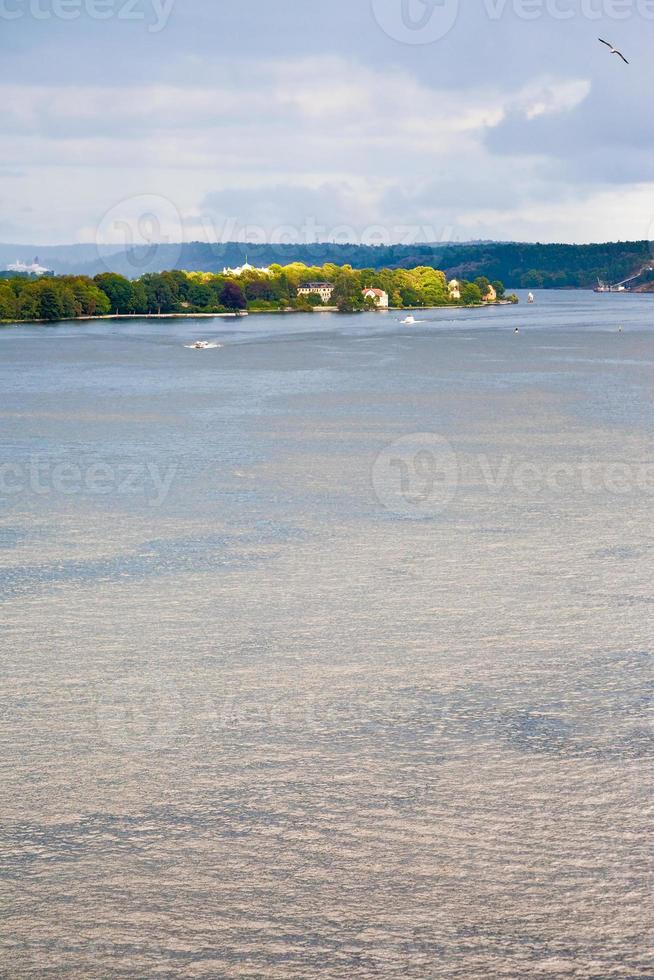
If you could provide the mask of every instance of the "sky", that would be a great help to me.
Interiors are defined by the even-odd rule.
[[[1,111],[0,242],[51,244],[86,242],[121,245],[151,241],[303,241],[394,242],[502,240],[579,242],[654,238],[654,108],[650,96],[654,74],[654,0],[322,0],[8,0],[0,0]],[[630,61],[629,67],[598,42],[599,35],[617,45]]]

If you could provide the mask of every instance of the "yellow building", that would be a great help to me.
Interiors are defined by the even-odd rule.
[[[322,302],[326,304],[330,301],[334,288],[332,284],[325,282],[311,282],[297,288],[298,296],[308,296],[314,294],[319,295]]]

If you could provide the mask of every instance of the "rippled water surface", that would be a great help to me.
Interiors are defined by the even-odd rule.
[[[234,321],[112,322],[0,328],[0,380],[3,447],[0,474],[1,767],[3,936],[0,975],[10,977],[653,977],[652,791],[654,751],[654,529],[654,297],[540,293],[535,307],[426,312],[414,328],[399,326],[396,315],[255,317]],[[209,352],[185,349],[198,335],[225,345]]]

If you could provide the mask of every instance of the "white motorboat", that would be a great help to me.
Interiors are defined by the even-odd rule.
[[[406,318],[400,321],[402,324],[407,325],[412,325],[418,322],[413,315],[409,314]]]
[[[212,349],[217,349],[222,346],[218,344],[203,340],[199,340],[190,345],[186,345],[187,349],[203,350]]]

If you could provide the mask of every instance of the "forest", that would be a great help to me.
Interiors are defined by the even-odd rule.
[[[302,262],[308,266],[321,267],[327,264],[374,270],[425,267],[443,270],[446,276],[473,280],[481,276],[502,281],[510,288],[593,288],[599,279],[608,283],[617,283],[654,263],[654,242],[644,241],[578,245],[507,242],[427,243],[384,245],[324,243],[292,244],[269,243],[248,245],[236,242],[213,242],[164,243],[124,248],[110,254],[93,245],[55,246],[39,249],[35,246],[0,246],[5,261],[12,262],[18,254],[29,261],[40,252],[42,261],[59,274],[94,276],[109,269],[130,279],[169,269],[185,269],[189,271],[207,271],[242,265],[246,259],[256,266],[287,266]]]
[[[309,312],[323,304],[318,294],[298,295],[298,289],[313,282],[326,282],[334,287],[328,304],[343,312],[356,312],[374,308],[374,302],[362,296],[366,287],[378,288],[388,293],[390,307],[408,309],[451,305],[474,306],[483,302],[489,291],[490,281],[481,275],[473,281],[459,280],[460,298],[452,298],[444,272],[425,266],[409,269],[357,269],[329,264],[314,267],[294,262],[286,266],[274,265],[265,271],[249,268],[240,275],[176,270],[146,274],[134,280],[113,272],[100,273],[92,278],[85,276],[44,276],[39,278],[17,275],[0,279],[0,320],[7,322],[40,320],[47,321],[109,315],[180,314],[234,312],[241,310],[256,312],[296,311]],[[504,283],[496,279],[492,284],[499,301],[505,298]]]

